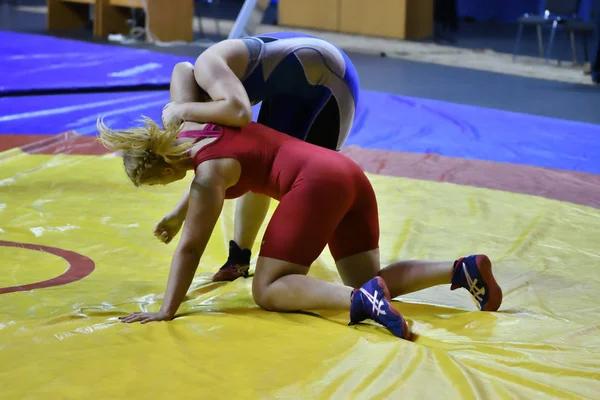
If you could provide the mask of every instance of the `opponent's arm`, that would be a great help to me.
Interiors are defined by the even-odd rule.
[[[202,123],[211,123],[237,127],[246,125],[252,121],[252,108],[247,92],[240,80],[227,64],[225,60],[217,54],[213,54],[211,51],[207,51],[197,58],[194,68],[194,74],[198,85],[206,91],[212,100],[205,102],[192,102],[180,104],[180,117],[185,121],[190,121]]]

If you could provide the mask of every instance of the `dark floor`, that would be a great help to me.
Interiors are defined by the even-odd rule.
[[[467,69],[395,59],[381,58],[357,54],[349,54],[356,66],[361,78],[361,86],[365,89],[471,105],[571,120],[600,124],[600,87],[541,80]]]
[[[491,49],[497,52],[506,53],[514,53],[518,28],[517,24],[487,22],[463,22],[459,26],[459,30],[456,34],[456,46],[474,49]],[[551,58],[557,60],[572,61],[572,55],[570,39],[564,30],[559,29],[556,34],[555,41],[551,49]],[[539,56],[539,50],[536,31],[535,27],[525,27],[518,54],[535,57]],[[591,58],[594,47],[592,38],[588,38],[586,47],[582,36],[576,36],[576,51],[578,62],[584,62],[585,53],[583,49],[587,48],[588,56]],[[543,27],[543,45],[547,50],[550,33],[550,27]]]
[[[487,21],[483,22],[460,21],[458,32],[451,34],[455,40],[453,45],[466,48],[489,49],[505,53],[513,53],[517,31],[516,24],[496,23]],[[17,3],[21,5],[45,5],[46,0],[0,0],[0,29],[17,30],[35,32],[45,32],[45,14],[9,12],[8,3]],[[195,14],[199,16],[229,20],[235,20],[244,0],[195,0],[196,5]],[[570,61],[572,57],[569,37],[563,32],[559,32],[552,50],[552,58]],[[538,46],[535,28],[525,29],[523,39],[520,47],[519,54],[533,56],[538,56]],[[277,11],[275,5],[271,5],[264,15],[263,24],[277,24]],[[583,39],[578,36],[576,45],[578,59],[583,62],[584,54],[584,46]],[[546,46],[549,36],[549,30],[545,28],[544,35],[544,46]],[[591,42],[587,44],[588,53],[593,52],[594,48]]]
[[[580,85],[526,78],[480,71],[357,54],[349,54],[361,77],[361,87],[365,89],[472,105],[558,118],[600,124],[600,87]],[[456,36],[458,41],[457,45],[472,48],[491,48],[497,51],[511,52],[514,42],[514,27],[504,25],[495,27],[488,24],[470,24],[462,23]],[[44,14],[16,12],[3,2],[0,6],[0,29],[41,33],[46,33]],[[234,19],[239,9],[239,1],[221,0],[220,10],[213,3],[199,2],[196,13],[206,16],[217,16]],[[194,57],[203,49],[199,46],[181,46],[159,47],[136,43],[135,47],[145,47],[157,51]],[[529,32],[524,36],[521,54],[536,55],[537,45],[534,32]],[[92,40],[91,27],[87,31],[63,32],[58,35],[84,40]],[[570,59],[569,43],[567,39],[556,43],[555,54]],[[271,9],[265,17],[266,22],[272,22],[277,12]],[[39,0],[18,0],[22,4],[44,4]],[[210,37],[212,41],[220,37]],[[197,39],[203,39],[199,34]]]

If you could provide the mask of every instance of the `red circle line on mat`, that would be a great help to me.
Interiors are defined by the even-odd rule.
[[[55,255],[66,260],[69,264],[69,268],[61,275],[48,280],[17,286],[0,288],[0,294],[4,294],[22,291],[27,291],[63,285],[71,283],[82,279],[91,274],[95,268],[95,263],[90,258],[75,252],[58,248],[40,245],[5,241],[0,240],[0,246],[21,248],[30,250],[39,251]]]

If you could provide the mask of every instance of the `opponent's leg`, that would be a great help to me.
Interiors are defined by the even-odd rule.
[[[270,197],[260,194],[249,192],[237,200],[235,219],[234,236],[235,242],[242,248],[246,248],[251,249],[255,241],[269,208],[270,202]]]
[[[236,208],[234,224],[234,240],[229,241],[229,255],[225,264],[213,275],[212,279],[214,282],[227,281],[232,281],[240,277],[247,277],[249,269],[251,256],[251,250],[259,231],[268,211],[270,203],[270,198],[265,195],[249,192],[236,200]]]
[[[242,248],[252,249],[252,247],[268,211],[270,203],[270,197],[263,195],[249,192],[237,200],[236,209],[234,231],[234,241]],[[277,113],[280,109],[273,110],[273,102],[275,99],[269,98],[262,102],[257,121],[262,124],[269,126],[273,112]]]
[[[236,200],[236,210],[234,218],[234,238],[229,243],[229,251],[228,258],[218,271],[212,276],[213,282],[232,281],[240,277],[247,277],[249,269],[251,256],[251,250],[259,230],[263,223],[269,208],[270,202],[270,198],[266,196],[249,192]],[[258,122],[264,124],[270,120],[272,99],[266,99],[262,102],[258,118]]]

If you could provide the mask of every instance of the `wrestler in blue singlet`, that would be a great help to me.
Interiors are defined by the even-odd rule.
[[[278,32],[242,38],[248,51],[248,65],[240,79],[252,104],[261,104],[257,122],[268,127],[318,146],[336,151],[342,148],[353,126],[359,94],[359,78],[353,64],[343,51],[325,40],[303,34]],[[242,276],[247,276],[251,253],[250,249],[243,249],[232,239],[229,248],[229,256],[226,262],[213,277],[213,281],[230,281]]]
[[[359,93],[359,79],[353,64],[345,53],[340,49],[326,41],[312,36],[296,33],[278,32],[243,38],[249,52],[249,63],[245,75],[241,80],[253,105],[262,102],[257,122],[282,132],[317,145],[339,151],[349,134],[353,124]]]

